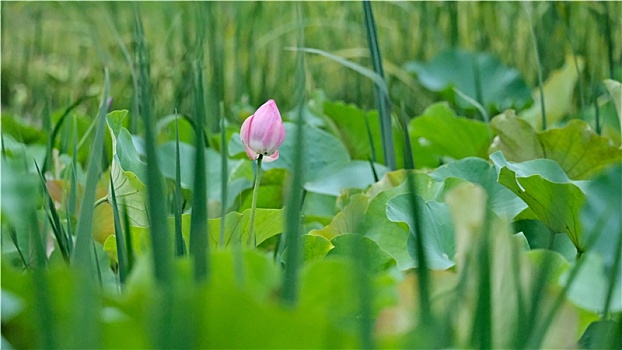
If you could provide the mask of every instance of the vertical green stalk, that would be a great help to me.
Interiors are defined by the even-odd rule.
[[[482,238],[479,243],[477,259],[479,263],[477,303],[473,325],[473,334],[472,345],[480,349],[491,349],[493,345],[493,337],[492,330],[493,326],[492,311],[491,271],[490,251],[491,247],[489,242],[490,238],[490,223],[491,217],[488,211],[489,203],[486,203],[486,210]]]
[[[149,218],[151,237],[152,256],[155,276],[158,283],[166,286],[172,279],[172,250],[170,246],[165,204],[162,200],[165,196],[164,185],[160,171],[156,146],[156,137],[154,127],[155,121],[152,112],[152,95],[150,77],[150,66],[148,49],[143,30],[142,22],[136,6],[135,17],[135,24],[137,35],[136,54],[139,82],[139,109],[144,126],[145,138],[146,167],[147,177],[146,181],[147,193],[147,213]]]
[[[251,208],[251,213],[249,227],[249,235],[247,241],[248,246],[252,243],[252,245],[255,249],[257,246],[257,241],[256,236],[254,232],[254,222],[256,206],[258,194],[259,186],[260,188],[262,168],[261,167],[263,155],[260,153],[256,164],[257,168],[255,178],[254,188],[253,192]],[[224,224],[224,215],[222,221]]]
[[[613,265],[611,268],[609,278],[609,286],[605,300],[603,308],[603,319],[608,319],[610,315],[609,316],[610,307],[612,303],[613,293],[615,289],[620,273],[620,269],[622,258],[622,230],[618,234],[618,239],[614,247],[618,247],[616,249],[615,256],[613,261]]]
[[[51,137],[52,133],[52,125],[51,116],[49,110],[49,101],[45,100],[42,114],[42,118],[46,134],[48,137],[46,143],[46,152],[43,165],[42,163],[42,173],[45,174],[47,170],[51,170],[53,144],[53,138]]]
[[[513,268],[512,275],[515,291],[516,289],[516,307],[517,313],[516,326],[514,327],[513,348],[518,348],[522,345],[522,340],[525,336],[521,332],[525,325],[528,321],[526,317],[525,304],[521,279],[521,256],[522,252],[518,249],[512,249],[512,264]]]
[[[106,103],[109,95],[110,83],[108,70],[105,68],[105,76],[104,89],[96,122],[97,126],[90,159],[87,168],[86,183],[80,213],[77,224],[76,241],[73,263],[86,271],[93,269],[94,258],[92,255],[92,231],[93,213],[94,207],[88,204],[95,202],[95,193],[97,184],[101,171],[101,156],[103,152],[105,127],[106,120],[105,119],[107,107]]]
[[[609,73],[610,79],[615,79],[614,74],[614,60],[613,56],[614,48],[612,35],[611,22],[610,15],[609,14],[612,9],[608,6],[612,6],[606,3],[602,3],[604,9],[603,16],[604,18],[605,34],[607,45],[607,54],[609,69]],[[616,13],[615,11],[612,12]]]
[[[64,228],[60,223],[60,218],[57,211],[53,200],[50,195],[47,187],[45,178],[38,165],[35,160],[35,166],[39,175],[44,196],[47,208],[47,213],[48,219],[62,255],[65,261],[69,264],[70,258],[68,245],[66,234]]]
[[[219,103],[220,127],[220,134],[221,142],[220,146],[221,164],[221,220],[219,242],[221,248],[224,248],[225,227],[226,222],[225,217],[227,210],[227,196],[228,198],[227,189],[228,175],[227,152],[227,144],[225,122],[225,112],[223,100]]]
[[[36,347],[41,348],[53,349],[58,347],[55,330],[54,313],[50,304],[50,295],[48,286],[49,282],[45,271],[41,269],[34,269],[32,276],[33,280],[34,308],[36,314],[35,321],[38,337],[38,343]]]
[[[125,211],[123,208],[127,208],[124,200],[122,200],[122,205],[121,205],[123,217],[123,221],[122,222],[124,226],[124,231],[125,245],[127,252],[127,271],[129,275],[133,267],[134,261],[134,255],[132,241],[132,233],[130,229],[129,216],[126,209]]]
[[[175,188],[173,201],[174,201],[175,231],[175,252],[176,256],[182,256],[186,254],[185,242],[182,233],[182,194],[180,166],[180,156],[179,133],[178,122],[179,118],[176,110],[175,128],[176,126],[176,140],[175,181]]]
[[[413,171],[407,171],[406,181],[410,195],[409,198],[412,211],[414,225],[412,234],[415,241],[415,249],[417,260],[417,286],[419,309],[417,315],[412,316],[419,320],[419,329],[422,334],[430,334],[428,338],[433,340],[436,344],[442,344],[443,340],[438,337],[439,332],[436,327],[436,321],[432,312],[430,292],[431,288],[431,280],[429,274],[425,247],[423,237],[423,232],[419,218],[422,216],[419,197],[417,191],[415,179]],[[416,165],[416,160],[413,154],[412,167],[414,169]]]
[[[124,285],[128,271],[127,264],[127,252],[125,244],[125,239],[122,226],[121,225],[120,218],[115,191],[112,178],[112,173],[110,173],[110,180],[111,202],[113,213],[113,217],[114,223],[116,247],[117,251],[118,263],[119,278],[121,285]]]
[[[601,135],[602,132],[600,122],[600,111],[598,105],[598,92],[597,94],[598,89],[594,87],[593,99],[593,103],[595,115],[595,129],[598,135]]]
[[[375,348],[375,343],[373,337],[373,328],[374,324],[372,315],[373,291],[369,275],[369,258],[365,243],[366,238],[361,235],[356,237],[355,242],[350,249],[351,260],[355,263],[354,270],[357,292],[359,299],[358,325],[359,329],[360,347],[364,349],[371,349]]]
[[[217,111],[219,105],[224,99],[225,88],[224,69],[224,55],[225,53],[223,41],[223,30],[222,26],[223,8],[224,2],[210,2],[205,4],[208,16],[208,38],[210,45],[208,52],[210,61],[211,75],[209,89],[208,110]],[[215,119],[207,121],[210,130],[215,132],[218,128],[218,119]]]
[[[286,241],[287,245],[286,264],[283,279],[281,302],[287,305],[294,305],[298,297],[298,279],[299,267],[301,263],[301,242],[300,238],[301,226],[301,204],[302,194],[303,168],[302,157],[304,144],[303,119],[303,111],[305,96],[305,84],[304,57],[303,52],[298,51],[296,58],[296,80],[295,90],[297,102],[297,110],[294,153],[293,178],[286,213]],[[297,42],[298,47],[304,47],[304,32],[302,8],[302,3],[296,3],[296,16],[299,26]]]
[[[421,216],[420,200],[417,194],[414,173],[408,171],[406,180],[409,191],[411,193],[410,200],[414,222],[413,233],[415,241],[415,247],[417,259],[418,292],[419,298],[419,316],[421,323],[424,327],[432,325],[433,321],[430,299],[430,279],[426,254],[425,245],[423,238],[423,233],[419,219]]]
[[[79,166],[77,158],[78,148],[78,141],[79,143],[77,128],[77,119],[74,115],[73,122],[73,148],[71,172],[71,176],[69,194],[67,204],[67,234],[68,246],[70,250],[71,254],[73,254],[73,230],[71,222],[71,218],[75,215],[76,211],[77,193],[77,187],[78,183],[77,174],[77,170]]]
[[[540,60],[540,56],[538,48],[537,40],[531,16],[531,12],[526,3],[523,3],[524,8],[527,15],[528,20],[530,29],[531,37],[534,48],[534,52],[536,61],[538,78],[539,89],[541,106],[542,130],[546,130],[547,126],[546,119],[545,107],[544,90],[542,72],[542,68]]]
[[[383,147],[383,152],[385,163],[390,169],[395,170],[396,166],[395,154],[392,130],[390,110],[390,103],[388,95],[376,84],[375,87],[375,93],[381,128]],[[363,5],[365,16],[367,39],[370,51],[373,69],[383,80],[384,78],[384,73],[379,45],[378,42],[375,23],[370,2],[368,0],[364,0]]]
[[[415,169],[413,157],[412,146],[410,139],[408,128],[408,118],[404,102],[402,102],[401,107],[401,112],[399,120],[401,124],[401,128],[403,133],[404,149],[404,165],[405,169],[410,170]]]
[[[35,256],[30,258],[31,263],[29,265],[33,267],[41,269],[45,267],[48,263],[45,247],[46,245],[45,232],[42,233],[39,228],[39,223],[36,211],[34,209],[29,213],[30,219],[30,223],[29,227],[30,235],[30,248],[31,254]]]
[[[7,229],[9,233],[12,242],[16,248],[17,251],[24,266],[25,271],[26,270],[30,269],[29,263],[28,262],[20,247],[14,227],[10,225],[8,225]]]
[[[456,2],[450,2],[446,4],[449,8],[449,13],[450,19],[449,23],[450,27],[450,43],[451,47],[458,47],[459,35],[458,36],[459,30],[458,4],[457,0]]]
[[[195,119],[196,123],[195,128],[195,166],[194,170],[195,174],[193,188],[193,204],[192,208],[189,247],[190,252],[193,262],[195,280],[198,282],[206,279],[208,274],[208,265],[207,252],[208,248],[207,197],[205,146],[203,134],[204,126],[205,107],[203,97],[203,74],[200,60],[196,60],[194,65],[195,75]]]

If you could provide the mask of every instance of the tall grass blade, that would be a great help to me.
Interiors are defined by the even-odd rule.
[[[535,32],[534,25],[532,21],[531,12],[529,8],[527,3],[523,3],[524,10],[526,12],[530,30],[532,42],[534,47],[534,53],[536,61],[540,98],[541,111],[542,125],[542,130],[546,130],[547,126],[546,119],[546,115],[544,93],[543,79],[542,72],[542,68],[538,46]]]
[[[350,248],[351,259],[356,263],[354,271],[357,285],[359,301],[358,323],[360,343],[361,348],[366,349],[371,349],[375,348],[375,342],[373,338],[373,329],[374,325],[372,313],[373,293],[373,289],[368,272],[369,266],[369,260],[368,252],[364,244],[364,237],[360,236]]]
[[[12,225],[8,225],[7,229],[9,233],[12,242],[16,248],[17,251],[24,266],[24,269],[29,269],[30,267],[28,262],[20,247],[18,240],[17,235],[13,226]]]
[[[396,170],[396,164],[391,117],[391,108],[388,93],[382,91],[381,85],[376,84],[375,88],[375,92],[380,122],[383,148],[383,153],[386,165],[392,170]],[[368,0],[364,0],[363,4],[365,16],[367,39],[371,55],[371,59],[374,72],[384,81],[384,72],[380,50],[377,37],[377,32],[371,4]]]
[[[33,282],[34,306],[35,314],[36,312],[35,322],[38,332],[34,332],[38,335],[38,348],[42,348],[52,349],[58,347],[58,342],[56,339],[54,316],[52,309],[49,290],[49,281],[45,271],[41,269],[34,269],[32,276]]]
[[[407,184],[410,194],[411,192],[410,200],[414,222],[414,230],[415,248],[418,266],[417,264],[418,287],[420,315],[419,317],[422,321],[422,324],[428,323],[432,321],[432,315],[430,299],[430,279],[428,267],[427,256],[423,240],[423,232],[420,225],[421,209],[418,204],[417,195],[417,191],[415,183],[414,174],[410,171],[407,176]]]
[[[0,144],[2,149],[1,154],[2,152],[2,157],[5,161],[7,157],[7,156],[5,144],[4,138],[4,134],[0,129]]]
[[[45,232],[41,232],[39,227],[39,223],[36,211],[32,210],[29,214],[30,220],[29,230],[30,238],[29,236],[30,244],[30,254],[31,254],[29,266],[36,268],[44,268],[48,263],[46,252],[46,241]]]
[[[134,255],[132,241],[132,233],[130,228],[129,217],[127,210],[122,209],[120,214],[123,214],[123,219],[122,224],[124,225],[123,230],[125,234],[124,236],[125,240],[125,245],[127,253],[127,274],[131,273],[134,263]],[[123,198],[122,201],[121,208],[126,208],[125,200]]]
[[[225,122],[225,112],[223,100],[219,105],[220,107],[218,113],[220,117],[220,134],[221,142],[220,146],[221,164],[221,218],[222,218],[220,227],[219,242],[221,248],[224,248],[224,242],[226,222],[224,219],[227,211],[227,190],[228,174],[227,151],[227,144]]]
[[[615,6],[620,4],[613,5],[605,3],[601,3],[604,8],[603,14],[604,20],[604,28],[607,45],[607,56],[609,71],[609,75],[610,79],[616,79],[615,75],[614,52],[614,46],[613,31],[611,23],[610,12],[611,11],[610,6]]]
[[[405,106],[403,102],[401,105],[401,118],[399,118],[400,123],[403,134],[404,142],[404,165],[405,169],[409,170],[413,170],[415,167],[413,157],[412,146],[410,141],[410,137],[408,129],[408,119]]]
[[[208,249],[207,200],[206,166],[205,153],[205,147],[203,134],[205,110],[203,84],[203,75],[201,61],[196,60],[194,66],[194,78],[195,118],[196,125],[195,132],[195,159],[193,193],[193,204],[191,216],[191,221],[189,247],[190,254],[193,262],[195,280],[198,282],[206,279],[208,274],[208,264],[207,253]]]
[[[38,165],[35,160],[35,166],[40,178],[47,208],[46,213],[53,232],[64,260],[69,264],[70,258],[69,251],[67,246],[68,244],[66,234],[64,229],[60,222],[60,218],[57,211],[53,200],[49,193],[46,182],[45,178]]]
[[[81,97],[65,109],[63,113],[49,135],[48,144],[50,152],[54,145],[57,137],[66,119],[70,114],[72,110],[73,110],[85,101],[96,96],[87,96],[89,95]],[[41,169],[44,175],[48,169],[49,171],[49,156],[51,156],[51,151],[50,153],[46,153],[44,160],[42,169]]]
[[[286,50],[294,51],[298,51],[315,54],[322,56],[338,63],[343,66],[353,70],[362,75],[370,79],[382,92],[388,96],[388,89],[385,81],[380,75],[373,71],[358,64],[323,50],[313,48],[299,47],[287,47]]]
[[[288,200],[286,215],[286,234],[287,251],[281,298],[281,302],[287,305],[294,305],[298,297],[298,279],[299,267],[301,263],[301,243],[300,239],[301,225],[302,173],[303,166],[302,161],[304,132],[303,131],[303,111],[305,96],[305,73],[304,56],[300,50],[296,56],[296,80],[295,91],[297,103],[296,129],[295,136],[293,174],[291,190]],[[299,24],[303,22],[302,3],[296,3],[296,17]],[[297,38],[299,47],[304,46],[304,27],[300,24]]]
[[[114,227],[115,233],[115,237],[118,261],[118,270],[120,283],[123,285],[125,282],[128,271],[127,262],[127,252],[125,244],[125,239],[123,229],[121,224],[117,200],[112,178],[112,172],[110,176],[111,206],[112,204]]]
[[[175,113],[176,117],[175,121],[176,133],[176,145],[175,176],[174,202],[173,209],[174,207],[175,227],[175,252],[176,256],[182,256],[186,254],[186,249],[184,239],[182,233],[182,204],[181,170],[180,159],[179,128],[178,123],[178,116],[176,111]]]
[[[521,279],[522,270],[520,261],[522,252],[517,249],[512,249],[512,252],[513,278],[514,287],[516,291],[516,307],[517,313],[516,317],[517,325],[514,330],[513,347],[517,349],[521,347],[525,336],[521,331],[526,327],[525,325],[528,321],[526,313],[526,308]]]
[[[224,48],[222,17],[223,7],[227,4],[224,2],[210,2],[205,4],[208,17],[207,23],[208,27],[208,41],[210,44],[208,52],[210,64],[211,75],[209,89],[208,110],[213,111],[217,111],[221,103],[223,103],[225,96],[225,84],[227,83],[224,78],[224,66],[225,56],[227,52]],[[212,132],[218,130],[219,126],[219,120],[215,118],[206,121],[209,127]]]
[[[473,338],[472,345],[480,349],[491,349],[493,344],[492,333],[493,324],[492,313],[491,269],[490,252],[491,247],[489,242],[490,230],[490,222],[491,218],[487,209],[486,211],[482,238],[478,248],[478,287],[477,302],[473,327]],[[489,203],[487,203],[486,208],[489,208]]]
[[[412,209],[412,213],[414,221],[413,233],[415,242],[415,251],[417,258],[417,267],[416,271],[417,277],[417,284],[416,288],[419,299],[418,301],[419,307],[418,315],[412,315],[419,320],[419,326],[423,333],[435,332],[436,321],[432,313],[430,291],[432,289],[427,260],[426,251],[424,245],[420,220],[421,214],[421,209],[418,204],[416,184],[413,171],[407,172],[406,180],[410,196],[410,204]],[[431,334],[429,339],[436,339],[436,334]],[[416,158],[413,157],[413,169],[416,165]]]
[[[95,263],[98,280],[98,282],[101,289],[103,286],[102,274],[101,267],[99,263],[99,260],[97,256],[97,252],[96,245],[95,241],[92,241],[93,256],[95,257]]]
[[[44,129],[47,135],[50,135],[52,131],[52,123],[50,114],[49,109],[49,101],[45,101],[42,113],[42,117]],[[48,137],[46,141],[46,152],[43,165],[42,166],[45,174],[45,169],[49,169],[51,162],[53,145],[52,143],[52,139]]]
[[[75,116],[73,119],[73,148],[71,173],[69,194],[67,202],[67,237],[68,239],[70,252],[73,254],[74,247],[73,238],[74,234],[72,225],[71,224],[71,219],[75,216],[77,205],[77,188],[78,184],[77,171],[79,165],[77,157],[78,155],[78,142],[77,119]]]
[[[600,110],[598,104],[598,89],[594,88],[593,98],[593,102],[595,117],[595,130],[599,136],[602,134],[600,116]]]
[[[152,109],[149,54],[138,9],[137,7],[135,12],[136,44],[136,53],[139,81],[139,109],[145,129],[145,146],[147,178],[146,182],[147,188],[147,211],[149,219],[151,235],[152,256],[156,280],[163,285],[167,285],[172,279],[172,251],[170,247],[165,203],[161,200],[165,197],[164,186],[158,163],[158,156],[156,146],[156,138],[154,130],[155,120]]]
[[[100,103],[98,115],[96,121],[97,125],[90,158],[88,164],[86,177],[86,181],[80,214],[77,224],[76,235],[76,244],[74,252],[73,265],[82,267],[85,271],[92,270],[94,261],[91,250],[92,238],[93,207],[90,203],[95,203],[95,192],[97,184],[101,171],[101,156],[103,153],[105,125],[105,119],[110,86],[109,73],[105,68],[104,89]]]

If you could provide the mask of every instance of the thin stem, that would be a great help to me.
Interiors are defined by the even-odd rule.
[[[252,200],[251,209],[250,226],[249,230],[248,243],[249,245],[252,239],[253,247],[257,247],[257,241],[256,237],[254,233],[254,222],[256,205],[257,201],[258,191],[260,185],[261,179],[261,166],[263,155],[260,154],[257,160],[257,172],[255,177],[255,181]]]
[[[543,85],[543,81],[541,65],[540,58],[536,36],[534,26],[532,21],[530,9],[527,6],[527,4],[523,3],[524,8],[528,19],[532,41],[534,48],[537,69],[537,73],[539,88],[541,106],[541,116],[542,130],[547,130],[547,123],[545,109],[545,105]]]

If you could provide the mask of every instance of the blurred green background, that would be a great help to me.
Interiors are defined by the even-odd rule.
[[[239,120],[241,111],[273,97],[285,111],[293,108],[295,52],[286,49],[296,45],[297,24],[293,2],[2,2],[2,111],[37,121],[47,102],[52,111],[66,107],[84,95],[99,95],[103,81],[103,68],[108,67],[111,73],[113,108],[132,108],[133,89],[130,62],[134,61],[134,20],[136,8],[142,16],[151,56],[151,73],[154,86],[155,111],[159,117],[172,113],[176,108],[180,113],[191,113],[192,63],[199,52],[204,55],[208,112],[217,110],[219,100],[224,102],[226,115]],[[586,63],[573,99],[577,109],[582,100],[589,101],[604,78],[620,79],[622,49],[621,12],[622,2],[536,2],[523,4],[518,2],[374,2],[373,6],[387,81],[393,103],[399,107],[403,104],[409,115],[416,115],[439,97],[421,86],[416,77],[405,70],[404,65],[411,61],[426,62],[445,49],[456,47],[475,52],[487,52],[498,56],[505,65],[518,69],[531,89],[537,86],[537,67],[527,11],[531,12],[544,79],[563,65],[567,55],[575,54],[583,57]],[[305,46],[324,50],[371,69],[361,2],[304,2],[303,6]],[[328,99],[354,103],[365,109],[375,108],[372,82],[354,71],[319,55],[306,54],[307,91],[323,90]],[[79,107],[78,112],[94,116],[97,106],[95,98]]]

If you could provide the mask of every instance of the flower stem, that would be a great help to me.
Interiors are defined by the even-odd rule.
[[[251,212],[249,234],[247,244],[250,244],[252,239],[253,248],[257,246],[257,241],[256,236],[254,233],[254,223],[256,204],[257,202],[258,190],[260,186],[261,178],[261,166],[263,155],[260,154],[257,160],[257,172],[255,177],[255,181],[252,200],[251,208]]]

